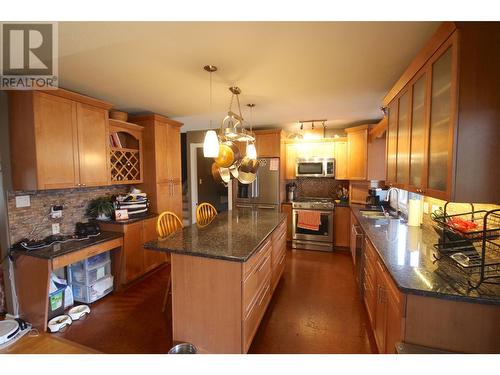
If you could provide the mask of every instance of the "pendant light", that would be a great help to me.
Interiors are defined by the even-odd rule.
[[[254,141],[247,141],[246,150],[246,155],[249,159],[254,160],[258,159],[257,158],[257,154],[255,146]],[[250,132],[252,135],[253,121],[253,109],[255,106],[255,104],[247,104],[247,105],[250,109],[251,114],[250,115]]]
[[[219,156],[219,142],[218,137],[216,131],[212,129],[212,118],[211,120],[212,112],[212,73],[217,71],[217,67],[212,65],[206,65],[203,69],[210,73],[210,102],[209,100],[210,106],[210,129],[206,132],[204,140],[203,149],[204,157],[210,157],[214,158]]]

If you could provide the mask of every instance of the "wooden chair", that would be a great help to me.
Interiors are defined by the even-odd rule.
[[[173,233],[183,228],[182,222],[178,216],[174,213],[169,211],[165,211],[158,216],[156,228],[157,232],[160,239],[164,239]],[[165,294],[163,303],[162,312],[164,312],[166,308],[168,301],[168,297],[171,291],[171,266],[170,269],[170,273]]]
[[[198,206],[196,212],[196,218],[197,224],[202,225],[206,225],[210,223],[217,215],[217,211],[215,207],[209,203],[204,202],[199,205]]]

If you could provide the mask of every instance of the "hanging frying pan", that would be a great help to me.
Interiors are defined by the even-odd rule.
[[[221,168],[214,162],[212,165],[211,169],[212,175],[215,181],[223,184],[226,185],[230,182],[231,178],[231,174],[228,168]]]

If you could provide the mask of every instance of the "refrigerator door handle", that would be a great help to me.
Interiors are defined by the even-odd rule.
[[[253,191],[254,193],[254,198],[258,198],[259,194],[259,180],[258,173],[256,177],[256,178],[253,183],[254,185]]]

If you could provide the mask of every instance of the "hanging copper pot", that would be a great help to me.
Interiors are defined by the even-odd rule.
[[[249,157],[244,157],[242,160],[238,169],[238,180],[243,184],[251,184],[256,178],[259,165],[258,160],[252,159],[247,158]]]
[[[225,141],[219,144],[219,153],[218,157],[214,159],[218,166],[222,168],[228,168],[236,162],[241,159],[240,152],[238,146],[234,142],[230,141]]]
[[[212,165],[211,169],[212,175],[215,181],[223,184],[226,185],[230,182],[231,178],[231,174],[228,168],[221,168],[214,162]]]

